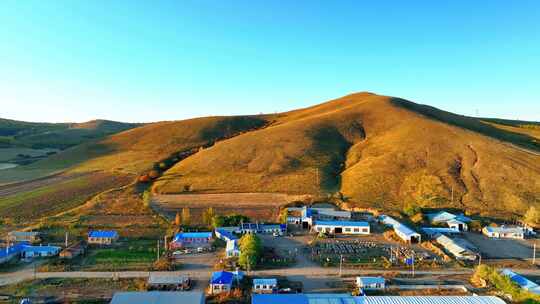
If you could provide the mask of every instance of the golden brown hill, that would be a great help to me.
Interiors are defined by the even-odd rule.
[[[262,127],[268,123],[267,118],[262,116],[234,116],[232,117],[207,117],[177,121],[161,122],[149,124],[110,136],[104,139],[83,144],[66,150],[30,165],[18,167],[14,169],[2,170],[2,176],[0,176],[0,184],[42,176],[67,169],[78,172],[91,171],[111,171],[119,173],[138,174],[152,168],[153,163],[158,162],[174,153],[210,144],[224,137],[229,137],[242,132]]]
[[[540,149],[536,140],[526,135],[494,127],[477,119],[456,115],[433,108],[412,103],[404,100],[367,93],[358,93],[305,109],[279,114],[271,126],[223,141],[176,164],[154,186],[154,191],[162,193],[177,193],[187,188],[202,193],[241,192],[327,193],[342,195],[352,203],[361,206],[401,209],[405,202],[413,202],[426,207],[453,207],[464,208],[474,212],[496,214],[523,213],[530,204],[540,204]]]

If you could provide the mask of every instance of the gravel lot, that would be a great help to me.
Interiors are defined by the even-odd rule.
[[[481,234],[469,232],[464,234],[465,238],[478,248],[484,257],[495,259],[527,259],[532,258],[533,250],[531,244],[528,240],[500,239],[494,238],[489,238]],[[537,258],[540,257],[537,253]]]

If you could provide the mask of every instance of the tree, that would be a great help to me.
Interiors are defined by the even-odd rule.
[[[175,224],[176,226],[180,226],[181,224],[181,219],[180,214],[181,213],[177,212],[175,218]]]
[[[155,170],[151,170],[148,174],[148,175],[151,179],[155,179],[159,177],[160,175],[159,171]]]
[[[189,226],[191,224],[191,220],[190,209],[186,207],[185,206],[182,210],[182,223],[187,226]]]
[[[212,226],[213,222],[213,218],[215,217],[215,212],[213,208],[211,206],[204,211],[202,216],[203,222],[209,226]]]
[[[422,212],[421,208],[414,202],[407,202],[404,207],[403,212],[409,217]]]
[[[540,211],[534,206],[530,206],[524,216],[524,222],[532,226],[537,226],[539,223],[540,225]]]
[[[238,262],[240,266],[244,267],[245,269],[250,270],[254,268],[259,260],[262,252],[262,247],[261,242],[258,236],[254,234],[245,234],[239,241],[240,250],[240,254]]]
[[[211,222],[212,227],[217,228],[217,227],[221,227],[225,225],[225,217],[220,215],[214,215],[214,217],[212,219],[212,224]]]
[[[279,218],[279,222],[283,224],[285,224],[287,223],[288,213],[288,209],[286,208],[282,208],[280,211]]]
[[[149,207],[151,202],[151,195],[150,191],[147,190],[143,192],[143,198],[142,196],[143,202],[143,204],[145,207]]]

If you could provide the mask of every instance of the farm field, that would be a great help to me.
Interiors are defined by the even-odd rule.
[[[17,155],[21,154],[26,155],[33,157],[38,157],[47,155],[47,153],[53,152],[57,152],[60,150],[56,149],[47,148],[45,149],[37,149],[27,148],[16,147],[12,148],[0,148],[0,162],[4,162],[9,161],[15,158],[17,158]]]
[[[121,291],[139,291],[144,290],[146,280],[139,279],[121,279],[117,280],[103,279],[39,279],[17,284],[0,287],[0,295],[7,295],[11,297],[10,302],[17,303],[23,298],[29,298],[35,302],[48,299],[71,303],[71,300],[77,300],[77,303],[86,301],[88,303],[108,303],[114,292]]]
[[[294,201],[306,200],[310,196],[300,195],[292,195],[277,193],[222,193],[220,194],[153,194],[152,199],[152,203],[153,207],[171,218],[183,208],[190,208],[193,220],[202,219],[202,212],[206,209],[210,207],[214,208],[218,214],[228,214],[237,213],[242,214],[254,219],[270,221],[275,220],[279,213],[279,207]]]
[[[105,173],[92,173],[90,174],[76,175],[63,177],[59,180],[55,179],[50,182],[39,183],[37,187],[28,186],[29,189],[20,189],[15,193],[9,193],[9,187],[0,190],[9,194],[0,198],[0,217],[20,223],[34,220],[59,213],[81,205],[88,199],[94,195],[105,190],[127,184],[132,178],[126,175],[113,175]]]

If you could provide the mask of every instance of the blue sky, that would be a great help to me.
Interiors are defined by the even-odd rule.
[[[171,120],[210,115],[253,114],[288,110],[311,105],[354,92],[367,91],[401,97],[465,115],[493,116],[515,119],[540,120],[540,1],[208,1],[204,0],[150,1],[29,1],[7,0],[0,2],[0,117],[36,121],[82,121],[97,118],[131,121]]]

